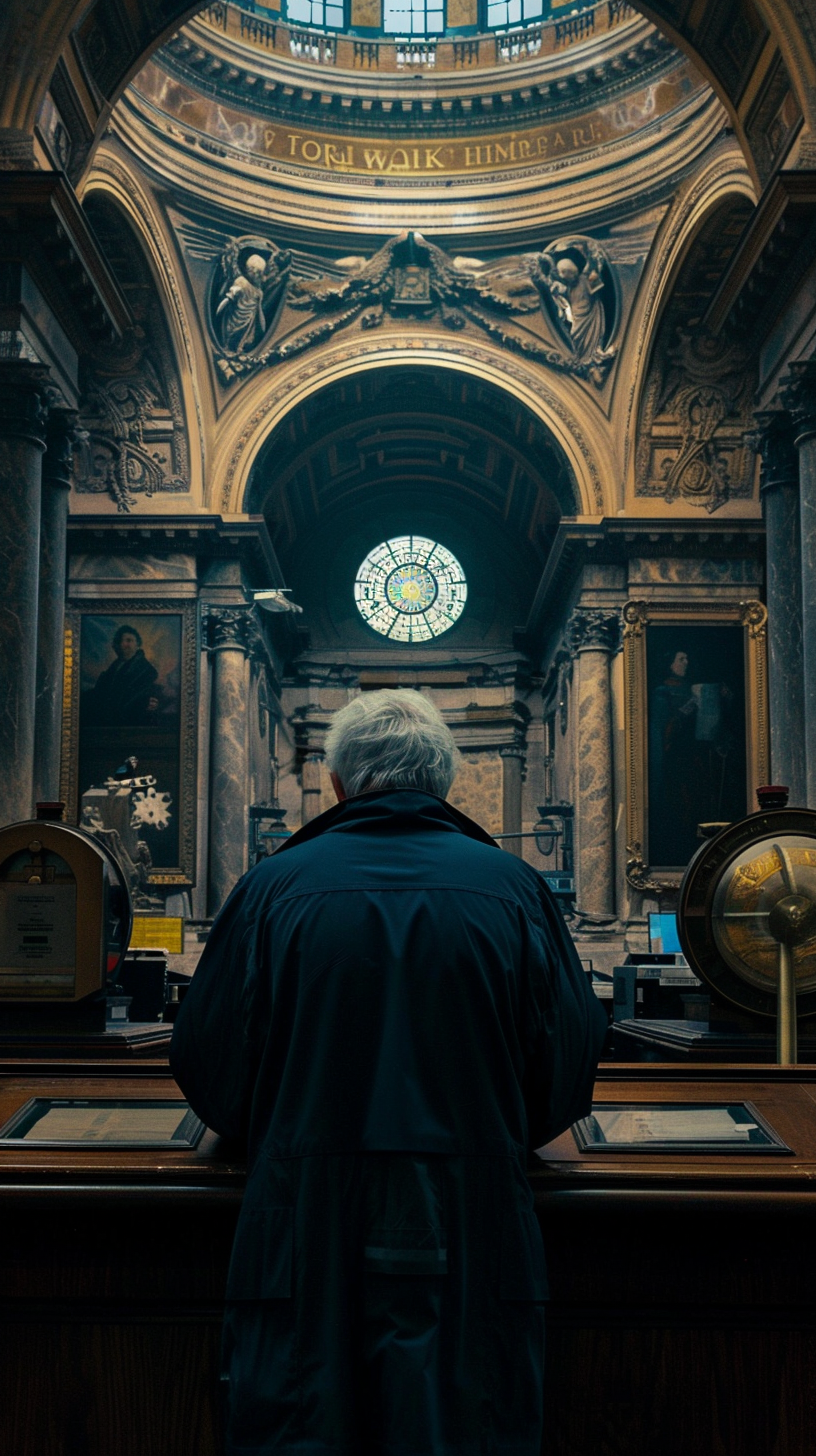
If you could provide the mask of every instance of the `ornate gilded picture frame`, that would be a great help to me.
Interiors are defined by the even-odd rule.
[[[766,610],[762,602],[727,603],[630,601],[624,607],[624,673],[625,695],[627,878],[633,889],[666,890],[678,887],[687,862],[699,846],[697,824],[733,821],[756,809],[755,789],[769,778],[769,757],[766,664]]]
[[[118,598],[72,608],[66,613],[64,706],[61,786],[67,820],[118,835],[147,886],[188,886],[193,883],[195,858],[197,660],[195,604],[186,601]],[[140,781],[116,817],[110,786],[117,779],[125,783]]]

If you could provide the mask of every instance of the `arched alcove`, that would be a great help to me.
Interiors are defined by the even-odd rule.
[[[384,646],[357,613],[352,592],[355,573],[366,553],[384,539],[413,532],[441,541],[461,562],[469,583],[468,606],[459,623],[440,639],[439,649],[512,648],[514,629],[525,619],[560,517],[580,510],[575,483],[560,447],[537,418],[507,391],[452,369],[393,365],[357,375],[326,386],[288,414],[267,439],[254,465],[246,509],[264,514],[287,582],[305,612],[314,649],[347,649],[359,657]]]
[[[130,219],[110,196],[101,191],[88,194],[83,207],[105,252],[109,264],[130,306],[133,323],[120,340],[98,348],[83,366],[81,423],[83,428],[74,483],[76,493],[110,496],[120,510],[168,493],[186,495],[190,489],[189,410],[185,409],[179,367],[163,302],[140,237]]]

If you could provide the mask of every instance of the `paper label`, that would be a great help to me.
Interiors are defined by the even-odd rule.
[[[74,969],[76,965],[76,885],[48,884],[36,885],[0,881],[0,973],[10,970],[24,970],[39,982],[40,975],[58,968],[62,970]]]

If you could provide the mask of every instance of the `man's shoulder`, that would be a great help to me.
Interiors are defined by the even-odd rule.
[[[497,846],[455,832],[411,836],[325,833],[292,845],[260,862],[245,878],[246,886],[265,898],[323,890],[351,890],[366,883],[396,890],[400,882],[427,890],[470,891],[514,901],[538,919],[541,914],[541,879],[532,866]]]

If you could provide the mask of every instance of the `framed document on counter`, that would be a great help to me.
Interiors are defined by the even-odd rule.
[[[195,1148],[206,1127],[185,1101],[149,1099],[90,1099],[35,1097],[29,1099],[0,1130],[0,1147],[37,1148],[103,1147],[107,1149],[164,1149]]]
[[[594,1105],[591,1115],[574,1124],[573,1132],[580,1151],[595,1153],[649,1153],[661,1154],[683,1152],[714,1153],[792,1153],[790,1149],[750,1101],[734,1103],[615,1103]]]

